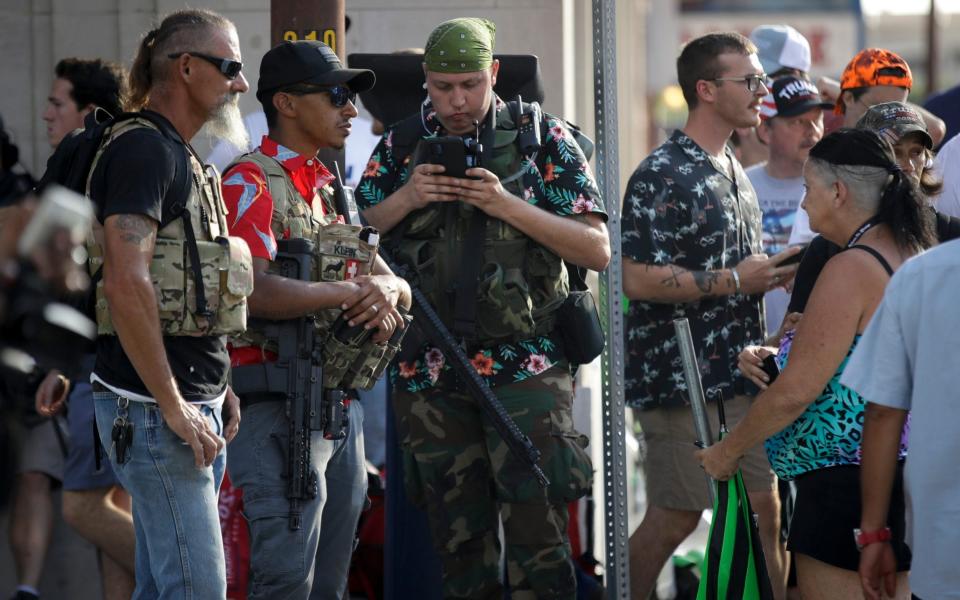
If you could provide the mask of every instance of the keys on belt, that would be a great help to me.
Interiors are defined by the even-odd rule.
[[[133,432],[134,428],[133,424],[128,418],[129,398],[119,397],[117,401],[117,415],[114,420],[111,432],[112,447],[118,464],[122,465],[130,458],[128,453],[133,441]]]

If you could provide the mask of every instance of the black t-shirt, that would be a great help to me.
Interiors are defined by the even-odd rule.
[[[164,224],[176,217],[171,208],[182,192],[173,185],[177,169],[185,168],[182,145],[153,129],[141,128],[123,134],[109,145],[98,162],[91,181],[91,196],[97,206],[98,218],[102,224],[110,215],[125,214],[143,215]],[[229,364],[225,337],[164,336],[163,340],[168,360],[182,395],[187,401],[204,401],[217,397],[225,389]],[[110,385],[146,396],[150,395],[123,349],[118,336],[98,336],[95,374]]]
[[[804,312],[806,304],[813,289],[817,278],[829,259],[841,251],[841,247],[827,240],[820,235],[813,239],[808,247],[798,268],[788,309],[788,313],[793,312]],[[933,213],[936,237],[940,243],[946,242],[960,237],[960,219],[937,212]]]
[[[818,235],[810,243],[800,263],[796,274],[788,308],[788,313],[797,312],[804,312],[806,304],[815,285],[817,278],[829,259],[841,251],[839,246]]]

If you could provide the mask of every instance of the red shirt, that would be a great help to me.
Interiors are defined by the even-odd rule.
[[[244,162],[234,166],[223,173],[222,182],[223,197],[228,211],[227,221],[229,234],[244,239],[248,244],[253,257],[271,260],[276,258],[277,244],[272,228],[273,200],[267,185],[266,176],[259,166],[251,162]],[[332,182],[335,178],[316,157],[305,157],[265,136],[261,140],[260,152],[277,159],[304,200],[323,216],[323,203],[319,201],[318,190]],[[230,348],[231,366],[262,363],[275,360],[276,356],[253,347]],[[283,231],[283,239],[288,239],[290,231]]]

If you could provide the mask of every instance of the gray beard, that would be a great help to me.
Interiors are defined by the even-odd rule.
[[[239,109],[239,94],[229,94],[214,110],[211,116],[200,131],[214,139],[224,140],[234,147],[244,150],[248,148],[250,140]]]

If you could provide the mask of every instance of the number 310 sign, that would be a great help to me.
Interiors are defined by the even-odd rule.
[[[317,30],[311,30],[299,32],[292,30],[284,31],[283,36],[284,41],[296,41],[301,40],[322,41],[337,53],[336,34],[334,28],[326,29],[321,32]]]

